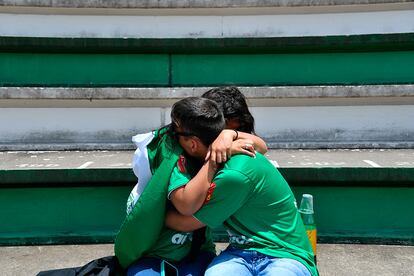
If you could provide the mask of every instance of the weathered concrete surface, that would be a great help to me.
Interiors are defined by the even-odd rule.
[[[328,276],[333,275],[337,276],[348,275],[370,276],[372,275],[391,276],[400,275],[398,276],[412,275],[414,271],[414,247],[410,246],[359,245],[355,244],[318,244],[318,266],[321,276]],[[113,255],[113,244],[107,244],[105,245],[81,245],[47,246],[0,247],[0,265],[2,268],[2,275],[7,276],[24,275],[35,275],[40,271],[60,268],[81,266],[96,258]],[[224,249],[227,245],[222,243],[217,246],[218,251]]]
[[[56,168],[60,169],[81,168],[130,168],[133,154],[133,151],[48,151],[29,151],[27,152],[0,152],[0,169],[39,169],[43,168],[50,169]]]
[[[414,105],[393,104],[385,105],[329,105],[293,104],[285,106],[270,106],[252,107],[251,112],[255,118],[257,134],[264,138],[271,148],[412,148],[414,143],[414,126],[411,121],[414,116]],[[138,133],[143,133],[153,130],[170,123],[170,109],[166,107],[130,107],[96,106],[68,107],[56,107],[38,108],[34,107],[0,108],[0,150],[29,150],[96,149],[129,149],[133,148],[131,137]]]
[[[414,149],[400,150],[380,149],[360,150],[340,149],[338,150],[271,150],[265,155],[272,161],[275,166],[283,168],[324,167],[372,167],[395,168],[410,168],[414,167]],[[44,151],[29,151],[27,152],[0,152],[0,170],[17,170],[21,169],[25,170],[36,169],[71,169],[106,168],[130,168],[133,154],[133,151],[54,151],[50,152]]]
[[[387,5],[381,9],[374,5],[357,5],[322,7],[315,6],[294,8],[235,8],[227,9],[223,8],[209,9],[94,9],[66,8],[0,7],[0,36],[16,38],[17,45],[24,42],[19,42],[19,38],[48,38],[63,38],[148,39],[189,39],[208,38],[212,39],[235,38],[281,38],[290,37],[294,38],[311,37],[364,35],[401,34],[408,34],[414,32],[414,3],[408,3],[410,7],[402,8],[391,7]],[[344,43],[343,47],[349,47],[348,41]],[[103,43],[108,47],[112,44]],[[407,47],[402,44],[397,47]],[[135,46],[130,45],[130,51]],[[99,47],[101,52],[106,50]]]
[[[393,246],[375,245],[361,245],[321,244],[317,246],[319,250],[318,257],[318,265],[321,275],[358,275],[362,276],[379,275],[385,276],[406,275],[412,275],[414,271],[414,247]]]
[[[199,96],[210,87],[188,88],[48,88],[24,87],[1,87],[0,92],[0,150],[21,150],[132,149],[131,137],[137,133],[147,132],[169,123],[170,106],[179,99],[190,96]],[[271,148],[410,148],[414,146],[414,126],[411,119],[414,115],[414,85],[369,85],[365,86],[243,87],[239,88],[245,95],[256,121],[256,132],[266,140]]]
[[[171,99],[175,100],[191,96],[201,96],[202,93],[213,87],[184,87],[162,88],[103,88],[43,87],[0,87],[0,100],[13,99],[37,100],[46,99],[85,99],[90,101],[108,99],[132,99],[147,100],[152,99],[167,100]],[[374,85],[342,86],[283,86],[251,87],[238,87],[248,99],[271,99],[275,98],[279,99],[284,98],[326,98],[331,97],[335,98],[390,97],[414,97],[414,85],[408,84],[406,85]]]
[[[169,107],[176,101],[183,98],[193,96],[200,96],[212,87],[202,87],[144,88],[89,88],[37,87],[0,87],[0,107],[89,107]],[[258,106],[331,105],[368,105],[397,104],[403,105],[414,104],[414,85],[408,84],[406,85],[372,85],[350,86],[288,86],[266,87],[239,87],[248,100],[250,107]]]
[[[76,8],[220,8],[243,7],[290,7],[313,6],[349,5],[355,5],[401,3],[414,2],[407,0],[320,0],[316,1],[296,0],[260,0],[256,1],[246,0],[225,0],[215,1],[193,0],[164,0],[160,1],[156,0],[141,1],[137,0],[133,1],[127,0],[114,0],[110,1],[92,0],[85,1],[75,0],[71,1],[59,0],[55,0],[51,1],[47,0],[0,0],[0,6],[12,6],[35,7],[53,7]]]

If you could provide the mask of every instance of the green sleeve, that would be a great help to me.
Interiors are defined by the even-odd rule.
[[[178,188],[187,184],[191,179],[191,177],[189,173],[185,172],[181,172],[178,166],[175,166],[171,175],[168,188],[168,199],[170,199],[170,196],[172,192]]]
[[[219,172],[213,180],[214,190],[210,189],[210,191],[206,201],[200,210],[195,213],[194,217],[211,228],[215,228],[221,225],[227,219],[235,213],[247,200],[249,195],[253,191],[254,187],[248,177],[238,171],[225,169]]]

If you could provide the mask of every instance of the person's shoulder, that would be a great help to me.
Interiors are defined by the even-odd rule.
[[[255,158],[244,154],[236,154],[231,157],[226,164],[232,164],[230,165],[236,164],[240,162],[246,162],[247,160],[251,160]]]
[[[254,162],[255,157],[251,157],[247,155],[239,154],[231,157],[224,165],[219,171],[223,174],[229,175],[230,174],[235,176],[240,175],[245,175],[249,169],[253,168],[255,160]]]
[[[268,159],[261,154],[262,153],[256,152],[256,156],[254,157],[249,156],[244,154],[239,154],[232,156],[228,162],[227,162],[225,167],[232,168],[249,165],[259,162],[263,162]]]
[[[231,158],[224,166],[221,170],[224,173],[231,172],[240,174],[244,175],[248,177],[252,177],[258,173],[258,168],[264,168],[268,166],[272,166],[266,157],[257,152],[255,157],[250,156],[241,154],[233,156]]]
[[[253,158],[245,155],[236,155],[231,158],[217,173],[213,180],[217,185],[221,185],[221,187],[229,186],[232,190],[237,189],[245,190],[246,189],[250,189],[253,185],[248,184],[252,182],[252,181],[256,167],[250,163]],[[225,185],[230,184],[232,185]]]

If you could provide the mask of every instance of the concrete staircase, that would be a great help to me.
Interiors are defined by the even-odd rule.
[[[298,199],[303,192],[315,195],[319,242],[412,244],[414,229],[411,202],[414,191],[414,158],[412,150],[414,143],[414,13],[411,1],[335,1],[301,1],[149,1],[38,1],[0,1],[0,221],[0,245],[88,243],[112,242],[123,217],[126,198],[136,180],[130,169],[132,150],[131,136],[157,128],[168,123],[171,103],[184,97],[200,95],[210,87],[221,85],[237,85],[246,96],[257,123],[256,132],[265,139],[271,149],[269,155],[290,183]],[[215,238],[222,241],[223,233],[218,230]]]

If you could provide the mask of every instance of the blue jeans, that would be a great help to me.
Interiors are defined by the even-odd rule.
[[[309,270],[301,263],[295,260],[286,258],[276,258],[251,250],[245,250],[230,248],[228,248],[215,258],[208,267],[205,276],[228,275],[235,275],[239,276],[256,275],[265,276],[269,275],[288,276],[310,276]]]
[[[177,268],[180,276],[200,276],[204,275],[205,270],[215,256],[215,254],[211,252],[201,251],[197,257],[193,262],[187,259],[177,262],[169,262]],[[161,268],[161,264],[162,260],[158,258],[148,257],[143,257],[133,264],[127,269],[127,276],[160,276]]]

